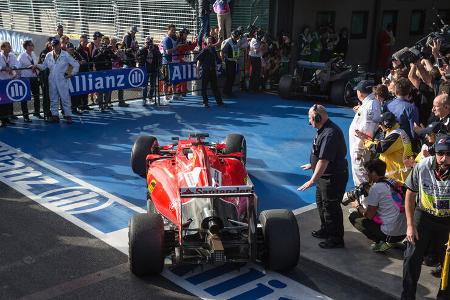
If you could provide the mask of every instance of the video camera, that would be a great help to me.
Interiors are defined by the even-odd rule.
[[[414,46],[401,49],[392,55],[392,58],[398,60],[405,66],[409,66],[410,63],[413,63],[422,58],[428,58],[432,56],[431,47],[434,41],[438,40],[441,42],[440,51],[443,56],[450,53],[450,40],[449,25],[445,24],[441,17],[437,13],[437,17],[441,24],[441,28],[437,28],[436,24],[434,24],[435,30],[427,35],[416,42]]]
[[[342,200],[342,205],[346,206],[350,203],[356,201],[360,204],[360,197],[362,196],[367,197],[368,194],[371,187],[371,185],[369,182],[365,182],[360,184],[360,185],[355,187],[351,190],[345,193]]]

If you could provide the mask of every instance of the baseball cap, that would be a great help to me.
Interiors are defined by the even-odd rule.
[[[66,48],[69,49],[74,49],[75,48],[73,44],[73,43],[70,42],[66,44]]]
[[[95,33],[94,31],[93,37],[95,38],[99,38],[103,36],[104,36],[101,32],[97,31]]]
[[[139,32],[137,28],[137,26],[133,26],[130,28],[130,32]]]
[[[364,93],[369,94],[372,92],[373,83],[371,81],[365,80],[361,80],[356,86],[354,89],[355,91],[359,91]]]
[[[392,128],[397,122],[395,115],[392,112],[388,111],[383,113],[382,112],[380,119],[380,123],[384,126],[388,128]]]
[[[443,135],[439,135],[436,139],[435,146],[435,150],[436,152],[443,151],[450,151],[450,136],[447,134],[441,134]]]
[[[418,131],[418,134],[423,137],[424,136],[427,134],[433,133],[436,134],[443,128],[443,123],[441,122],[433,122],[426,127]]]
[[[59,39],[54,38],[53,40],[52,38],[51,44],[52,46],[56,46],[56,45],[60,44],[60,43]]]

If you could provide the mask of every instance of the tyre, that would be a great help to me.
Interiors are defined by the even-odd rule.
[[[130,271],[137,276],[140,277],[147,275],[156,275],[162,272],[164,265],[164,226],[162,217],[158,214],[146,213],[138,214],[132,217],[129,222],[129,261]]]
[[[353,95],[354,93],[353,88],[349,80],[337,80],[332,83],[330,93],[330,102],[336,105],[349,106],[353,104]]]
[[[265,249],[263,259],[267,268],[276,271],[285,271],[294,268],[298,263],[300,251],[300,238],[298,224],[294,215],[291,211],[283,209],[270,210],[262,211],[259,217],[262,227]]]
[[[292,75],[285,74],[287,75],[284,75],[280,78],[278,86],[279,90],[279,93],[281,97],[287,99],[287,98],[291,98],[293,96],[294,86],[294,79]]]
[[[238,152],[242,153],[242,161],[245,166],[246,162],[247,149],[246,146],[246,141],[244,136],[240,134],[228,134],[225,140],[226,147],[223,152],[225,154],[235,153]]]
[[[156,138],[157,137],[149,136],[142,135],[138,137],[133,146],[131,154],[131,166],[134,173],[142,177],[146,178],[147,173],[146,158],[148,154],[154,154],[158,153],[158,142]]]

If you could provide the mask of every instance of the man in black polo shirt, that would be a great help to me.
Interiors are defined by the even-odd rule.
[[[346,186],[348,179],[348,167],[346,158],[347,150],[343,133],[341,129],[329,119],[325,107],[321,105],[315,105],[309,109],[308,115],[310,124],[317,129],[317,134],[314,140],[310,157],[310,163],[302,166],[303,170],[313,169],[313,173],[312,178],[297,189],[303,191],[309,188],[315,183],[317,184],[316,193],[316,201],[321,221],[321,228],[312,232],[313,237],[327,239],[319,243],[319,247],[327,249],[344,247],[344,240],[343,215],[340,203],[345,191]]]
[[[224,105],[221,96],[220,92],[217,85],[217,76],[216,69],[217,63],[220,59],[215,49],[212,45],[213,41],[211,35],[207,39],[207,45],[198,55],[195,59],[197,62],[197,70],[201,71],[202,90],[203,104],[205,108],[209,107],[208,101],[207,88],[209,83],[211,83],[211,87],[216,100],[217,105],[220,106]]]

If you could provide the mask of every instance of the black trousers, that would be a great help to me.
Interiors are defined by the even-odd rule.
[[[250,84],[250,90],[256,92],[258,91],[261,85],[261,70],[262,66],[261,59],[260,57],[256,57],[250,56],[251,69]]]
[[[153,98],[155,94],[156,89],[157,77],[157,72],[148,72],[149,75],[147,84],[145,86],[143,90],[143,95],[142,95],[144,102],[147,98],[151,101]],[[150,91],[148,91],[148,85],[150,85]],[[122,102],[123,100],[123,92],[122,94]],[[119,96],[119,100],[120,102],[120,98]]]
[[[444,253],[450,230],[450,217],[438,218],[417,208],[414,214],[415,225],[420,239],[415,241],[415,245],[409,243],[404,254],[403,275],[403,289],[401,297],[402,300],[410,300],[415,299],[417,284],[420,276],[423,259],[429,244],[435,239],[441,247],[438,253]],[[450,299],[450,293],[448,288],[444,291],[439,291],[436,299]]]
[[[224,94],[228,95],[232,94],[232,90],[236,75],[236,67],[237,65],[235,61],[228,61],[227,59],[226,64],[226,80],[225,85],[223,91]]]
[[[316,202],[321,222],[321,229],[326,231],[328,238],[336,242],[342,242],[344,234],[343,219],[343,215],[341,207],[341,201],[344,194],[348,178],[348,172],[346,171],[339,175],[325,176],[318,178],[316,192]]]
[[[13,112],[13,104],[11,103],[7,103],[9,104],[0,104],[0,121],[5,122],[8,118],[12,116]]]
[[[364,234],[367,238],[375,242],[381,242],[379,241],[390,242],[394,242],[392,243],[400,242],[404,239],[406,235],[398,236],[389,236],[383,233],[381,229],[381,225],[376,223],[372,220],[362,216],[359,212],[355,211],[350,214],[349,219],[350,223],[359,231]]]
[[[42,103],[44,116],[47,117],[51,116],[50,107],[49,87],[48,78],[48,69],[44,71],[40,72],[40,81],[41,85],[43,102]]]
[[[215,97],[216,101],[217,104],[222,103],[222,100],[220,92],[218,88],[217,81],[217,77],[216,70],[214,69],[205,69],[207,70],[202,70],[202,92],[203,102],[204,104],[208,104],[208,99],[207,90],[209,83],[211,84],[211,88]]]
[[[40,88],[39,79],[36,77],[31,77],[30,80],[31,93],[32,93],[34,104],[34,112],[35,114],[39,114],[40,112]]]

